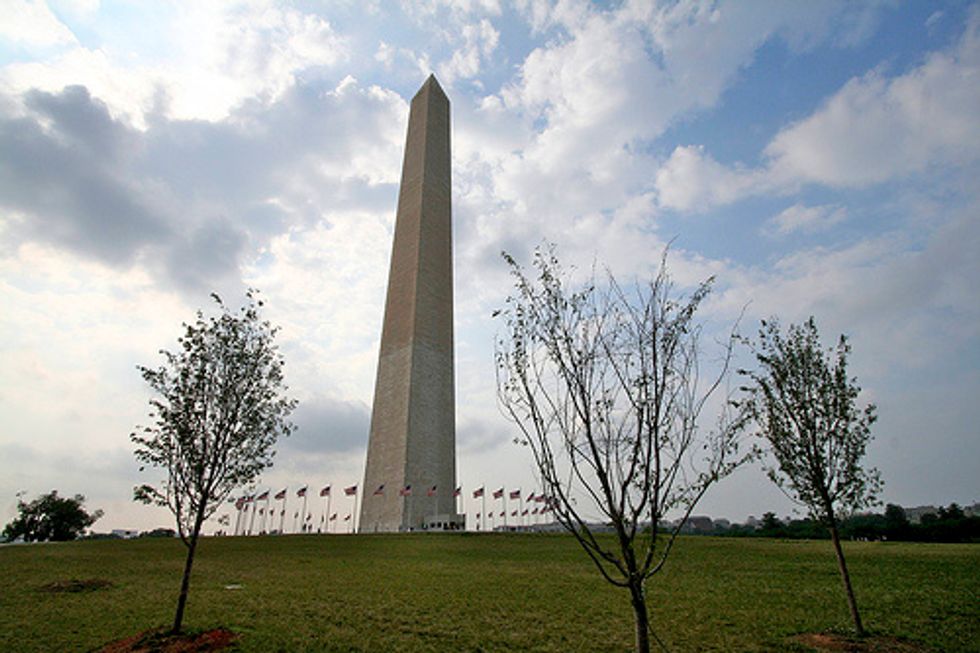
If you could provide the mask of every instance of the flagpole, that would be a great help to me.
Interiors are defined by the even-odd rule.
[[[481,496],[482,500],[482,508],[483,508],[481,516],[482,516],[482,526],[481,530],[485,531],[486,521],[486,510],[485,506],[486,502],[486,484],[483,484],[484,490]]]
[[[257,508],[257,503],[254,499],[254,494],[251,502],[252,506],[252,512],[248,532],[249,530],[249,535],[252,535],[254,527],[255,516]]]
[[[354,501],[354,513],[352,514],[351,525],[350,533],[357,533],[358,509],[358,502],[359,496],[357,491],[355,488]]]
[[[263,525],[262,530],[265,531],[266,520],[269,516],[269,509],[271,493],[271,486],[266,495],[265,516],[264,514]],[[270,531],[271,527],[272,520],[268,520],[270,521]]]
[[[330,507],[332,496],[332,487],[330,492],[328,492],[327,499],[327,508],[324,519],[325,519],[325,531],[329,533],[329,527]]]
[[[281,511],[281,515],[280,534],[283,535],[285,534],[284,523],[286,512],[286,507],[288,499],[288,487],[287,487],[283,497],[283,502]]]
[[[303,525],[301,530],[304,532],[306,531],[307,514],[307,493],[309,492],[304,492],[303,499],[304,499],[303,506],[302,516],[303,518],[302,523]]]

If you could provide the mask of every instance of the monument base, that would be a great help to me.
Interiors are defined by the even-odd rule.
[[[425,518],[422,525],[422,531],[460,531],[465,530],[465,516],[458,514],[437,514]]]

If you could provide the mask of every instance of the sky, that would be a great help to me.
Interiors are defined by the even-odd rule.
[[[409,99],[434,72],[452,102],[452,135],[458,476],[466,496],[477,487],[535,490],[531,459],[497,406],[492,345],[503,326],[491,317],[513,288],[501,250],[527,264],[534,247],[552,241],[566,266],[608,268],[620,281],[652,278],[669,243],[668,267],[681,290],[715,275],[714,291],[700,312],[711,333],[738,323],[747,336],[771,315],[788,324],[814,316],[827,346],[846,333],[852,343],[851,371],[880,416],[865,461],[883,474],[883,501],[907,506],[980,502],[980,4],[964,2],[604,2],[517,0],[158,2],[0,0],[0,354],[0,520],[14,517],[18,492],[84,494],[87,507],[106,511],[95,529],[167,527],[172,517],[132,501],[132,486],[163,477],[137,468],[128,434],[147,420],[149,395],[136,365],[155,365],[214,291],[234,305],[249,287],[259,288],[279,334],[298,431],[281,443],[259,487],[341,486],[361,483]],[[737,521],[769,511],[788,516],[794,507],[755,466],[740,469],[709,492],[695,512]],[[333,511],[350,511],[349,500],[334,498]]]

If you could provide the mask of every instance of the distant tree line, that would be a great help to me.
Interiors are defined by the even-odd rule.
[[[864,513],[851,515],[840,522],[840,534],[843,539],[930,542],[980,542],[980,516],[966,515],[958,504],[952,503],[947,507],[939,507],[936,512],[923,514],[918,524],[911,522],[901,506],[888,503],[884,513]],[[715,524],[711,530],[699,530],[696,534],[737,537],[761,537],[795,539],[828,539],[830,536],[825,526],[811,518],[794,519],[787,521],[780,520],[773,512],[766,512],[758,525],[741,524],[723,525]]]

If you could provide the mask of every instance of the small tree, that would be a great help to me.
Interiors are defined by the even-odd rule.
[[[179,536],[188,549],[172,632],[180,632],[196,545],[203,524],[225,501],[233,489],[250,483],[272,463],[273,447],[279,435],[288,435],[295,427],[287,420],[297,401],[284,397],[283,361],[273,341],[278,329],[259,318],[261,303],[249,289],[247,304],[236,314],[227,309],[217,295],[211,295],[221,311],[219,315],[206,318],[199,310],[194,324],[186,325],[176,353],[161,350],[166,362],[158,368],[137,367],[156,395],[150,402],[153,424],[130,435],[136,446],[135,456],[142,464],[166,469],[167,477],[160,488],[144,484],[134,489],[134,500],[168,507],[175,516]]]
[[[551,247],[535,252],[536,281],[529,278],[511,256],[504,254],[515,280],[516,293],[506,300],[506,336],[497,340],[496,357],[498,395],[503,410],[520,428],[519,442],[530,448],[550,507],[557,521],[576,538],[606,581],[629,591],[635,620],[635,645],[637,652],[649,652],[651,632],[644,583],[662,568],[682,526],[707,488],[747,458],[737,452],[737,438],[744,420],[727,412],[724,397],[716,397],[722,406],[714,430],[703,434],[699,420],[710,398],[723,386],[732,352],[733,338],[723,343],[720,360],[710,379],[700,377],[701,329],[694,316],[710,290],[710,278],[686,297],[677,295],[663,263],[655,279],[626,293],[609,275],[607,287],[600,292],[593,281],[580,290],[570,291]],[[598,535],[589,520],[598,518],[613,528],[613,539]],[[677,511],[681,517],[672,525],[664,525],[669,511]]]
[[[26,542],[41,541],[65,541],[74,540],[103,515],[103,510],[97,510],[90,514],[86,512],[82,506],[85,500],[83,495],[77,494],[73,497],[59,497],[57,491],[53,490],[28,503],[18,498],[18,516],[4,527],[3,537],[9,542],[21,535]]]
[[[759,427],[759,434],[767,440],[776,465],[767,468],[768,475],[787,496],[807,509],[812,517],[829,529],[856,634],[864,633],[839,537],[839,522],[850,513],[875,503],[882,484],[877,470],[862,468],[862,460],[871,437],[870,428],[876,418],[874,404],[859,410],[856,401],[861,388],[847,374],[847,357],[851,349],[845,336],[841,336],[836,347],[825,351],[821,346],[815,320],[811,317],[801,326],[791,325],[784,337],[777,320],[763,321],[755,349],[759,370],[741,372],[752,381],[745,404]]]

